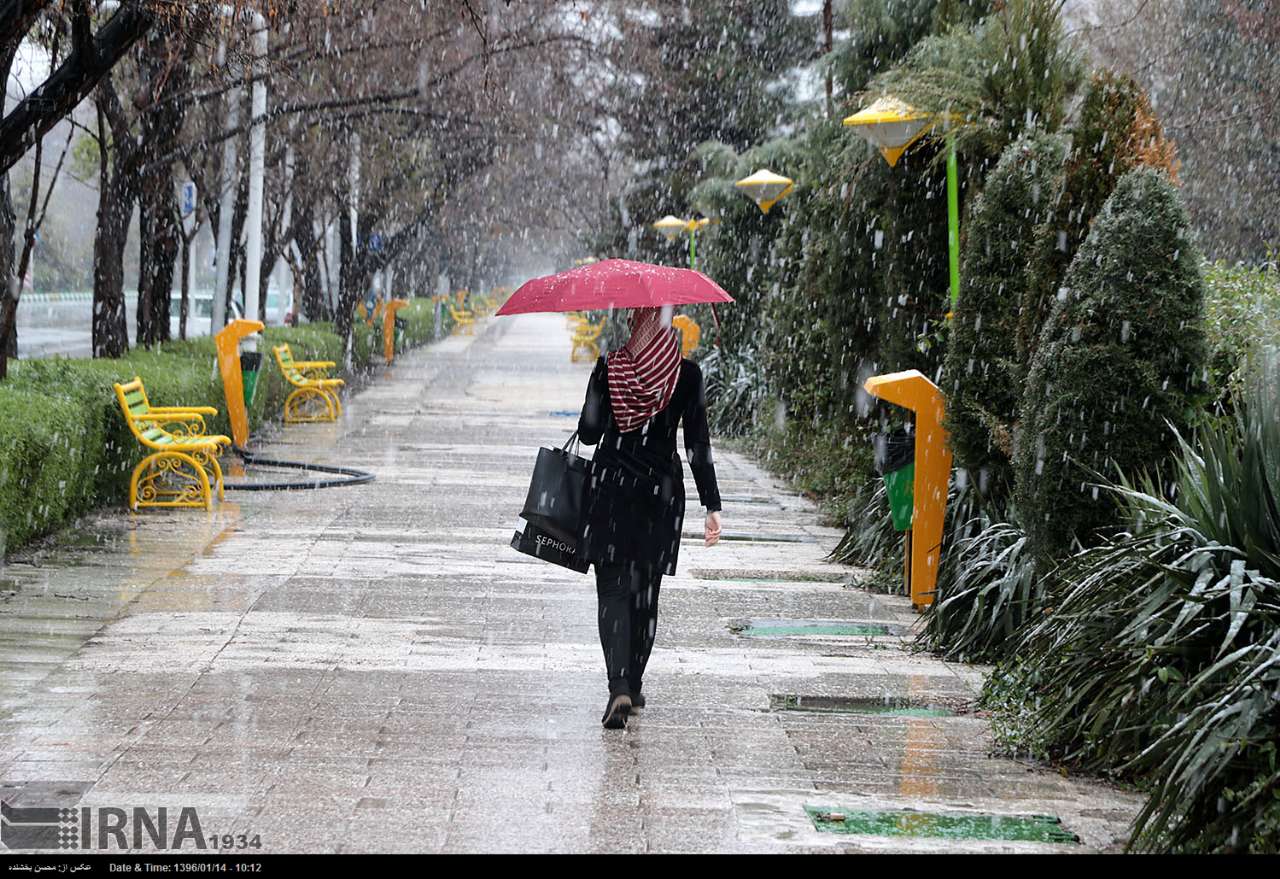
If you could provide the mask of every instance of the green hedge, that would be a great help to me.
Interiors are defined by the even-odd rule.
[[[130,474],[143,452],[123,421],[111,385],[141,376],[153,405],[213,405],[220,414],[209,421],[209,432],[230,434],[221,379],[216,372],[214,342],[207,338],[168,343],[153,351],[136,350],[119,359],[51,359],[12,362],[10,379],[0,385],[0,556],[95,507],[125,502]],[[250,413],[251,428],[278,417],[290,389],[270,355],[270,346],[288,341],[297,359],[344,361],[341,340],[327,323],[288,328],[267,328],[261,349],[265,358]],[[419,300],[399,312],[406,325],[404,346],[419,345],[434,338],[434,310],[430,300]],[[381,331],[359,324],[353,343],[353,371],[364,371],[382,350]]]

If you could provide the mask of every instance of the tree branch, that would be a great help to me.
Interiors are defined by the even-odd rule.
[[[16,106],[0,123],[0,172],[7,171],[35,142],[49,131],[80,102],[154,23],[154,15],[141,6],[131,4],[122,6],[91,42],[94,56],[86,58],[82,49],[77,48],[49,78]]]

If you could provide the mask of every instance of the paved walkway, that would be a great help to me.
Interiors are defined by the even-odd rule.
[[[508,547],[537,447],[568,436],[584,392],[589,365],[568,365],[568,337],[560,317],[533,316],[484,324],[475,338],[455,337],[410,355],[351,399],[343,423],[290,427],[265,444],[278,457],[350,464],[377,472],[370,486],[299,493],[236,493],[215,513],[105,513],[0,569],[0,794],[21,805],[195,807],[205,834],[258,834],[264,851],[528,851],[1093,850],[1117,847],[1139,802],[1134,795],[990,756],[987,723],[968,708],[980,685],[981,671],[910,653],[903,645],[913,617],[904,599],[869,594],[854,586],[857,572],[821,561],[840,534],[818,525],[815,510],[738,454],[718,454],[726,538],[718,548],[702,547],[699,509],[691,506],[679,576],[664,579],[657,648],[645,681],[649,704],[622,733],[600,729],[606,689],[596,630],[593,580],[519,555]],[[1080,845],[950,838],[946,818],[897,818],[863,836],[816,831],[804,806],[840,811],[851,824],[865,811],[1058,816]],[[822,621],[858,635],[802,631]]]

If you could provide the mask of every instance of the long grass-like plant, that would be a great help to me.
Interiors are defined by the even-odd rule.
[[[1197,446],[1180,438],[1175,474],[1168,487],[1147,479],[1115,487],[1128,529],[1102,544],[1079,553],[1057,569],[1048,590],[1051,610],[1029,625],[1018,647],[1018,664],[1007,672],[1029,686],[1019,721],[1026,740],[1045,744],[1052,754],[1084,767],[1132,778],[1150,789],[1150,798],[1136,820],[1132,846],[1140,850],[1207,851],[1275,851],[1280,845],[1280,770],[1276,751],[1280,736],[1280,402],[1275,361],[1257,373],[1234,420],[1202,429]]]
[[[767,391],[761,363],[755,351],[751,349],[731,352],[723,348],[710,348],[699,361],[704,377],[708,407],[708,421],[713,434],[724,437],[740,437],[749,434],[755,426],[756,418]]]

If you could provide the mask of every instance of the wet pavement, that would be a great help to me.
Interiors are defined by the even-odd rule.
[[[1140,803],[1137,795],[991,755],[987,722],[972,709],[983,671],[909,652],[912,613],[907,601],[858,589],[858,571],[822,561],[840,534],[819,525],[816,510],[741,455],[717,452],[727,541],[705,549],[693,484],[679,575],[663,580],[657,646],[644,682],[648,704],[622,732],[599,727],[607,692],[596,628],[593,579],[520,555],[508,547],[539,445],[561,443],[573,429],[591,365],[569,365],[569,334],[557,315],[483,322],[474,337],[457,336],[408,355],[351,399],[341,423],[278,429],[260,447],[273,457],[352,465],[377,473],[374,484],[309,492],[233,494],[214,512],[104,512],[0,567],[0,795],[18,805],[195,809],[204,835],[257,836],[264,852],[557,851],[1092,851],[1118,848]],[[1015,816],[1056,816],[1055,833],[1001,833]]]

